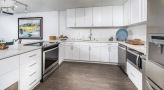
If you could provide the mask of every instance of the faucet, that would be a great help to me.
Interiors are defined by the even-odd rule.
[[[92,29],[90,29],[90,34],[89,39],[92,40]]]

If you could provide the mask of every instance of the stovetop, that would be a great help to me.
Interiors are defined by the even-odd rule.
[[[43,41],[41,42],[33,42],[35,43],[24,44],[24,46],[36,46],[47,47],[52,45],[59,44],[59,42],[53,42]]]

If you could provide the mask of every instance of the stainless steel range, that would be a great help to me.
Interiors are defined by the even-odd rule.
[[[36,43],[25,44],[25,46],[41,46],[42,48],[42,80],[41,80],[42,82],[46,80],[49,76],[51,76],[52,73],[57,69],[59,65],[58,62],[59,64],[59,58],[58,60],[59,56],[59,43],[57,42],[52,43],[48,42],[34,42]]]

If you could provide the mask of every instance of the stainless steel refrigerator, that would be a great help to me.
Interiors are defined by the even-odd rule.
[[[148,0],[148,13],[147,30],[148,36],[147,34],[148,39],[147,42],[147,50],[148,60],[146,62],[146,86],[145,84],[146,90],[164,90],[164,0]]]

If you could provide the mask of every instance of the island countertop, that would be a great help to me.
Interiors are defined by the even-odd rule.
[[[4,50],[0,50],[0,60],[10,57],[22,54],[28,52],[39,49],[41,49],[41,47],[35,46],[30,46],[16,45],[12,45],[10,46],[9,47],[9,48]]]

